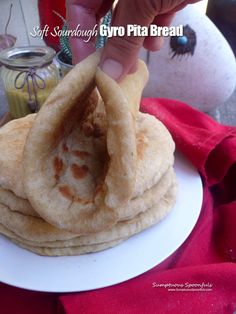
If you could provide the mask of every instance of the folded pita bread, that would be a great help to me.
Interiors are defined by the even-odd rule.
[[[22,150],[21,145],[23,146],[28,132],[26,128],[30,128],[36,115],[30,115],[22,119],[14,120],[0,130],[0,134],[7,134],[8,144],[17,141],[20,145],[5,145],[4,136],[1,137],[0,146],[1,150],[6,158],[2,159],[0,168],[2,175],[1,180],[5,179],[3,186],[8,188],[12,188],[14,192],[1,188],[0,189],[0,203],[10,208],[11,210],[18,211],[25,214],[35,216],[39,216],[27,199],[19,197],[14,194],[17,191],[21,190],[21,195],[25,194],[19,182],[22,182]],[[119,208],[119,220],[130,218],[147,208],[151,207],[155,200],[158,200],[162,193],[164,193],[172,181],[173,173],[168,175],[162,175],[171,161],[159,157],[165,157],[161,154],[154,160],[158,163],[152,163],[152,153],[145,155],[146,164],[138,162],[138,179],[135,184],[136,196],[127,204]],[[139,187],[143,187],[140,183],[145,175],[145,173],[154,173],[156,176],[155,181],[159,180],[157,186],[147,186],[148,190],[144,191],[143,194]],[[144,145],[142,137],[138,137],[137,145],[138,149],[138,157],[145,154],[147,150],[143,150],[142,147]],[[139,117],[140,121],[139,134],[150,127],[146,122],[148,122],[140,116]],[[156,137],[155,132],[161,133],[161,130],[155,128],[158,125],[154,119],[153,122],[154,128],[150,129],[152,132],[149,138]],[[156,141],[155,141],[154,146],[160,142]],[[159,171],[155,171],[154,165]],[[7,156],[14,156],[14,158],[10,158]],[[173,172],[171,168],[168,173]],[[163,143],[159,143],[160,148]],[[21,127],[23,131],[19,131]],[[150,185],[154,182],[150,181]],[[148,155],[151,158],[148,160]],[[154,145],[150,146],[151,149]]]
[[[156,223],[168,213],[175,202],[177,187],[173,166],[175,145],[165,126],[152,116],[138,112],[142,90],[147,79],[147,69],[143,63],[139,62],[137,72],[127,76],[119,85],[97,67],[100,57],[98,51],[76,66],[55,89],[37,115],[32,115],[10,122],[0,130],[0,174],[0,232],[22,247],[42,255],[73,255],[99,251],[113,246]]]
[[[79,236],[78,235],[67,232],[61,229],[56,228],[49,224],[39,217],[28,216],[17,212],[11,211],[5,204],[0,204],[0,223],[10,230],[26,240],[30,240],[36,242],[41,242],[60,241],[72,239]],[[158,212],[162,210],[160,206],[163,198],[171,192],[173,194],[176,188],[175,178],[172,183],[161,197],[143,212],[142,211],[138,214],[118,223],[110,229],[105,230],[85,236],[81,236],[80,238],[83,242],[79,244],[90,244],[95,242],[93,241],[104,242],[107,240],[111,240],[112,235],[119,230],[119,226],[125,226],[135,220],[139,217],[145,217],[150,209],[151,208],[158,208]],[[102,235],[102,241],[97,235]],[[127,234],[125,237],[129,236]]]
[[[76,66],[54,90],[38,114],[27,138],[24,151],[24,183],[27,197],[35,210],[50,224],[77,234],[85,234],[97,232],[111,227],[118,222],[120,207],[128,203],[131,198],[139,196],[147,189],[153,186],[173,163],[174,143],[167,129],[153,117],[138,112],[139,99],[136,94],[140,95],[147,78],[146,66],[141,62],[136,73],[126,77],[121,86],[96,68],[99,61],[99,54],[93,54],[84,61]],[[104,102],[106,125],[103,117],[96,114],[97,103],[94,106],[94,92],[95,82]],[[89,112],[95,112],[96,124],[87,119]],[[88,135],[87,130],[84,126],[91,123],[92,134]]]
[[[22,228],[20,233],[18,228],[15,232],[10,228],[12,227],[10,222],[16,220],[21,221],[18,216],[22,214],[12,212],[0,205],[0,210],[5,218],[1,218],[0,232],[22,246],[43,255],[70,255],[79,254],[81,248],[84,253],[96,251],[96,246],[100,250],[115,245],[119,242],[155,224],[163,218],[170,210],[175,202],[177,187],[175,181],[167,192],[158,203],[151,208],[129,220],[117,223],[117,225],[111,229],[86,236],[75,237],[65,240],[60,240],[44,241],[40,242],[38,241],[39,237],[36,237],[37,241],[32,240],[39,229],[35,229],[33,224],[31,227],[31,233],[32,237],[25,239],[25,230],[29,230],[29,228]],[[63,234],[67,237],[69,235]],[[85,247],[87,251],[85,252]]]
[[[123,220],[130,219],[140,213],[153,206],[153,204],[157,203],[162,196],[164,195],[171,185],[173,181],[175,175],[172,167],[166,171],[166,172],[157,183],[152,187],[144,192],[141,196],[131,199],[129,203],[125,205],[120,207],[119,212],[119,221]],[[11,191],[0,188],[0,204],[4,205],[13,211],[17,211],[18,212],[30,216],[39,217],[38,213],[32,207],[28,200],[18,197]]]

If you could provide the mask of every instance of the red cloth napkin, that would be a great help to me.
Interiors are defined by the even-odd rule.
[[[193,313],[205,313],[209,314],[226,313],[232,314],[236,309],[236,169],[236,128],[220,125],[206,115],[182,103],[176,101],[163,99],[143,99],[141,108],[143,112],[147,112],[154,115],[164,123],[172,134],[177,146],[201,173],[204,187],[204,199],[200,217],[192,233],[181,247],[165,261],[146,273],[128,281],[114,286],[93,291],[61,295],[57,304],[58,294],[45,294],[26,291],[4,285],[0,286],[0,312],[5,314],[10,313],[41,313],[39,309],[44,313],[65,313],[69,314],[86,313],[136,313]],[[170,288],[188,289],[188,291],[169,291]],[[202,291],[189,291],[191,289],[202,287]]]

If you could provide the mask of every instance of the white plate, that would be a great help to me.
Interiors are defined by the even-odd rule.
[[[202,186],[200,177],[196,170],[182,157],[178,154],[175,164],[179,187],[178,199],[176,204],[172,211],[166,218],[156,225],[134,236],[116,247],[100,252],[80,256],[70,257],[42,257],[21,248],[13,244],[4,237],[0,236],[0,280],[11,285],[27,289],[39,291],[58,292],[67,292],[91,290],[116,284],[125,281],[141,274],[152,268],[161,262],[174,252],[185,240],[192,230],[198,218],[200,212],[202,201]]]

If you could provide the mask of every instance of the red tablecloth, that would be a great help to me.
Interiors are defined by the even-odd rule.
[[[148,272],[138,277],[114,286],[94,291],[61,295],[32,292],[15,288],[2,284],[0,288],[0,313],[4,314],[11,313],[66,313],[70,314],[79,313],[143,313],[215,313],[227,313],[232,314],[236,309],[236,169],[236,128],[220,125],[204,114],[182,103],[176,101],[160,99],[143,99],[141,107],[143,111],[154,115],[164,122],[173,136],[177,146],[201,173],[204,187],[204,199],[200,217],[192,233],[181,247],[165,261]],[[192,289],[202,287],[202,291],[190,291]],[[188,291],[177,291],[176,288],[184,288]],[[169,291],[168,287],[174,289],[176,291]]]

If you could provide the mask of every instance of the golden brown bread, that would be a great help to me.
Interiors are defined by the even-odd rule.
[[[147,79],[147,70],[143,63],[139,61],[137,73],[128,75],[119,85],[97,67],[100,55],[95,53],[75,67],[55,89],[37,115],[32,115],[10,122],[0,130],[0,172],[0,233],[4,234],[17,244],[39,254],[46,255],[71,255],[97,251],[113,246],[156,223],[166,215],[173,206],[176,196],[176,181],[173,167],[175,146],[171,136],[163,124],[152,116],[139,112],[139,103],[143,87]]]

